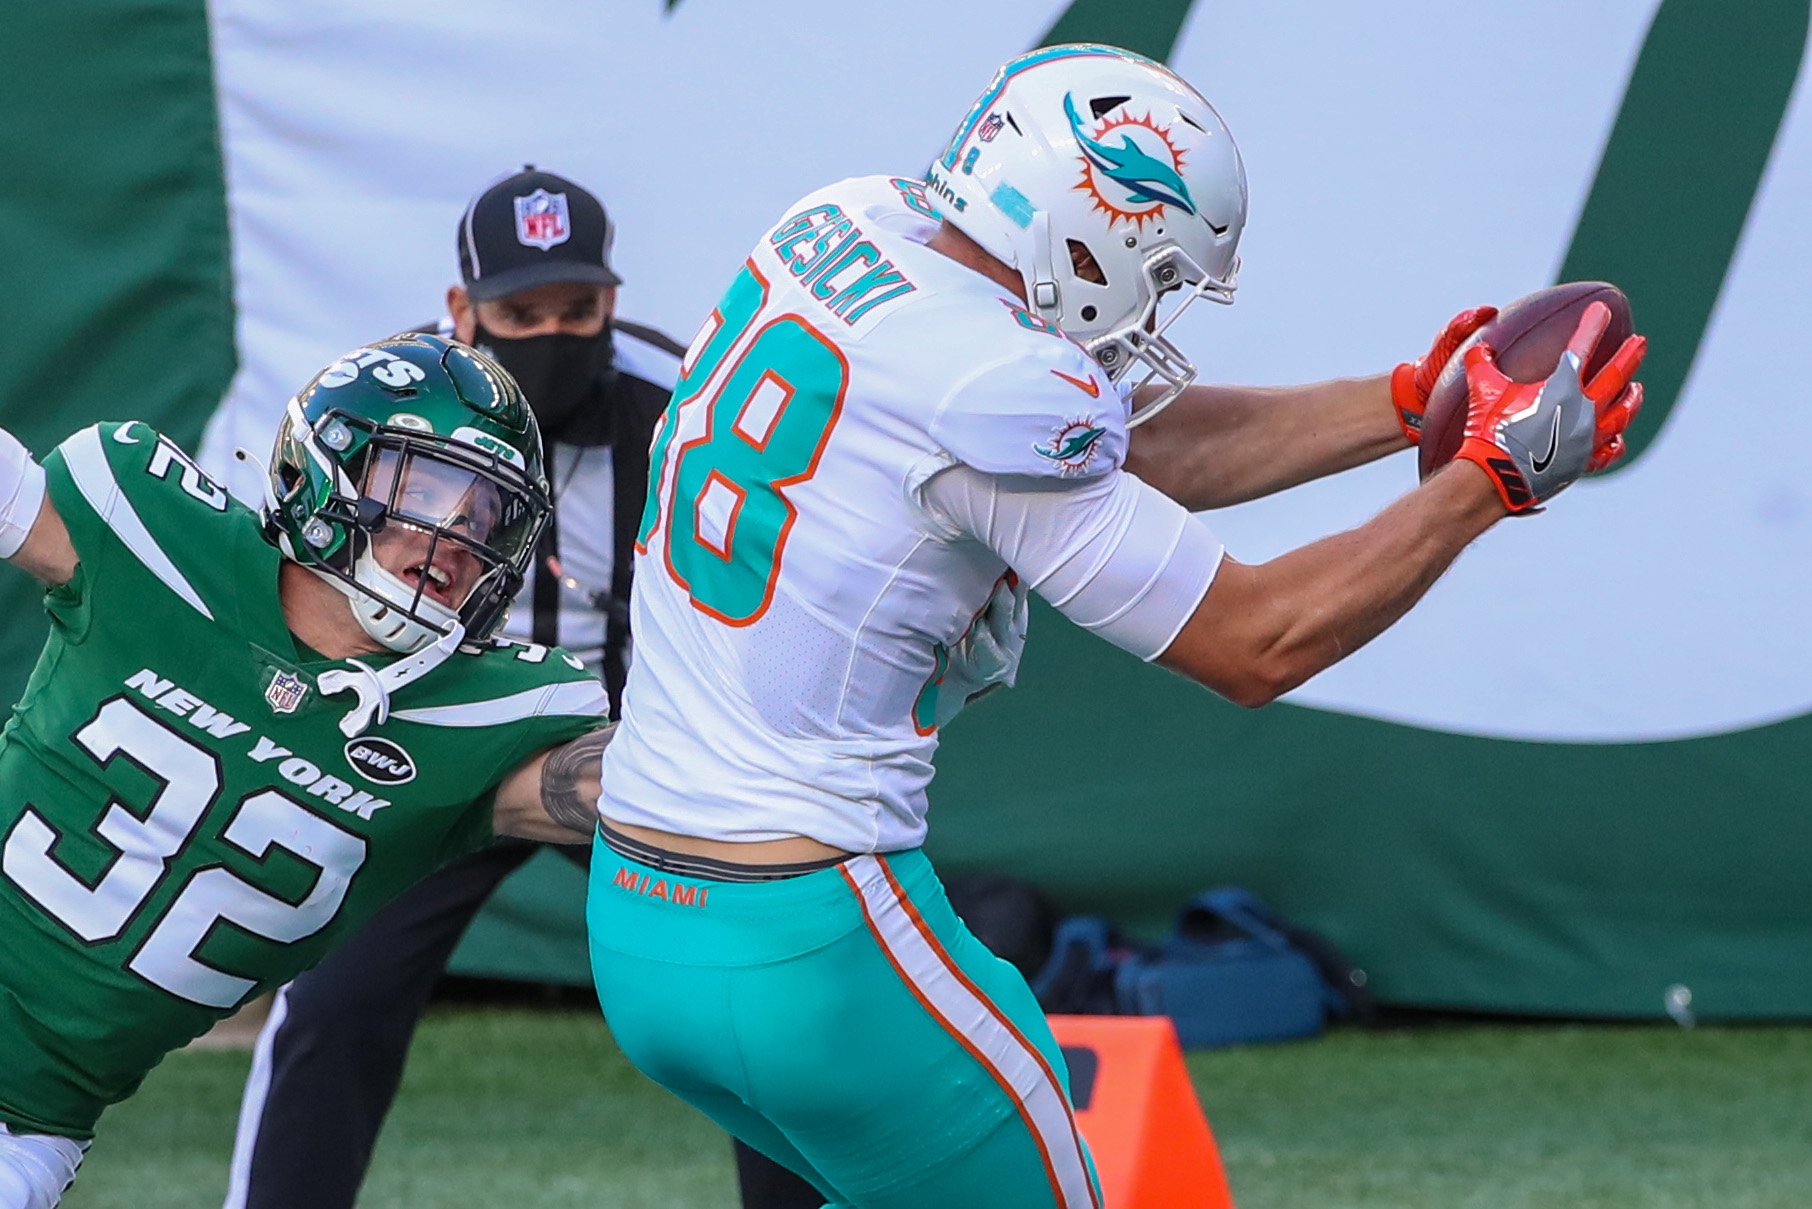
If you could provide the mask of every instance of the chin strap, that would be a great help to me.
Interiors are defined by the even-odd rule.
[[[464,626],[456,621],[450,630],[435,643],[380,670],[374,669],[358,659],[346,659],[356,670],[332,669],[317,676],[317,684],[323,696],[331,696],[350,689],[357,694],[357,703],[339,722],[340,729],[349,738],[356,738],[373,724],[381,725],[389,718],[391,694],[435,669],[458,650],[465,637]]]
[[[1061,316],[1060,296],[1056,279],[1049,213],[1041,209],[1033,214],[1030,231],[1032,266],[1029,301],[1032,311],[1055,324]]]

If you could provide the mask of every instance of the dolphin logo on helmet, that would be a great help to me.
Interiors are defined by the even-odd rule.
[[[1072,95],[1065,94],[1063,105],[1069,124],[1086,161],[1101,173],[1127,190],[1130,202],[1136,204],[1156,203],[1174,206],[1193,216],[1197,212],[1186,183],[1173,164],[1164,162],[1139,147],[1131,134],[1120,127],[1121,147],[1115,148],[1089,136],[1076,109]],[[1163,132],[1146,126],[1163,139]]]
[[[1129,407],[1128,426],[1141,424],[1181,395],[1197,375],[1194,364],[1167,333],[1185,310],[1197,302],[1232,303],[1238,275],[1238,248],[1247,209],[1246,175],[1231,133],[1202,94],[1163,65],[1115,47],[1083,44],[1044,48],[1004,63],[958,127],[945,154],[931,166],[925,200],[931,210],[1021,277],[1019,296],[1029,314],[1059,329],[1093,356]],[[991,140],[979,137],[991,114],[1002,119]]]

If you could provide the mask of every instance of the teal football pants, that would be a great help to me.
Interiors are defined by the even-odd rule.
[[[621,1048],[640,1069],[750,1145],[809,1179],[833,1204],[858,1209],[1099,1209],[1091,1160],[1075,1124],[1062,1056],[1032,993],[1014,967],[990,954],[955,915],[927,858],[919,851],[855,857],[835,867],[780,881],[750,884],[675,877],[618,855],[599,839],[594,847],[587,915],[594,977],[605,1015]]]

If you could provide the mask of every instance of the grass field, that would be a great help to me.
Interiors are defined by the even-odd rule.
[[[1796,1209],[1812,1201],[1812,1029],[1573,1026],[1441,1026],[1402,1032],[1339,1032],[1317,1042],[1192,1055],[1190,1064],[1242,1209]],[[597,1016],[591,1012],[461,1007],[439,1009],[425,1022],[361,1204],[369,1209],[493,1209],[498,1206],[605,1209],[728,1209],[736,1204],[728,1143],[707,1121],[639,1076],[619,1055]],[[112,1110],[66,1209],[210,1209],[221,1201],[245,1054],[184,1052],[167,1059],[133,1101]]]

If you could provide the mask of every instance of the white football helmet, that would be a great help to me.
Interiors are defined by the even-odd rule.
[[[1198,92],[1161,64],[1120,49],[1095,45],[1062,45],[1031,52],[1005,64],[959,126],[948,148],[927,173],[927,199],[940,216],[1023,276],[1029,308],[1080,342],[1116,383],[1141,368],[1133,387],[1162,387],[1137,403],[1129,424],[1140,424],[1168,405],[1195,378],[1195,367],[1164,333],[1198,297],[1231,304],[1238,271],[1237,246],[1246,216],[1247,190],[1243,165],[1231,135],[1215,110]]]

